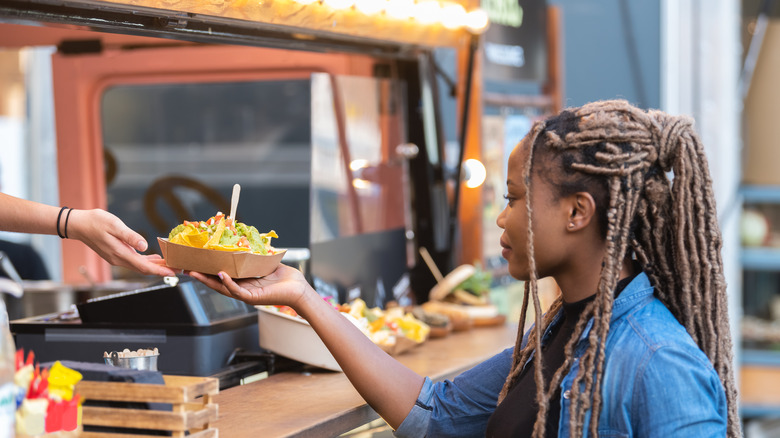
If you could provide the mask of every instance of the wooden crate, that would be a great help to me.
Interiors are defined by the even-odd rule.
[[[88,406],[83,406],[82,421],[83,426],[96,426],[147,429],[170,431],[173,437],[208,438],[218,438],[218,430],[209,424],[218,419],[218,405],[212,402],[212,396],[219,392],[219,381],[215,378],[164,375],[165,385],[113,382],[82,381],[77,384],[76,392],[87,401],[141,402],[150,403],[164,403],[172,405],[172,411],[166,411]],[[151,436],[143,433],[116,433],[83,431],[80,436],[84,438],[145,438]]]

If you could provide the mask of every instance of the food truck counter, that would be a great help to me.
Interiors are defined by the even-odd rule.
[[[350,383],[344,374],[327,371],[310,370],[306,372],[286,372],[273,375],[269,378],[225,390],[214,396],[214,401],[219,405],[219,420],[213,425],[218,428],[220,436],[235,438],[250,437],[281,437],[336,436],[379,418],[377,413],[367,405]],[[517,324],[506,324],[501,326],[475,328],[471,330],[453,333],[443,338],[430,340],[421,346],[398,356],[398,360],[418,373],[437,381],[451,378],[485,360],[506,348],[514,345],[517,331]]]

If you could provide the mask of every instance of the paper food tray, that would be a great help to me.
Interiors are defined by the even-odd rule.
[[[172,268],[200,272],[207,274],[215,275],[222,271],[226,272],[231,278],[263,277],[275,271],[287,250],[283,250],[271,255],[254,254],[249,252],[237,252],[216,250],[193,247],[172,243],[166,238],[158,238],[158,242],[167,265]]]

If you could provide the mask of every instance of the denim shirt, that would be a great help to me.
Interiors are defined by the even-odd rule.
[[[653,296],[653,289],[646,274],[641,273],[623,290],[615,301],[607,338],[598,433],[599,437],[726,437],[727,409],[725,393],[717,373],[709,360],[662,302]],[[488,420],[495,409],[499,393],[510,371],[514,348],[509,348],[490,359],[450,380],[435,383],[426,378],[415,405],[395,433],[396,437],[484,437]],[[579,367],[579,359],[587,348],[587,337],[593,323],[592,319],[586,327],[575,349],[575,359],[570,370],[561,383],[561,412],[558,437],[569,437],[570,400],[571,388]],[[551,328],[561,320],[560,312],[543,335],[543,345],[549,338]],[[589,410],[585,419],[585,437],[590,419]]]

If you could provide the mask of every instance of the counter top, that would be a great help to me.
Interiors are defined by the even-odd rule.
[[[218,428],[220,436],[235,438],[274,437],[309,437],[336,436],[379,418],[360,396],[343,373],[324,371],[284,372],[256,382],[227,389],[214,396],[214,401],[219,405],[219,419],[212,425]],[[517,332],[517,324],[508,324],[492,327],[481,327],[451,334],[443,338],[430,340],[421,346],[395,357],[401,362],[421,375],[429,377],[435,381],[449,379],[483,361],[514,344]]]

